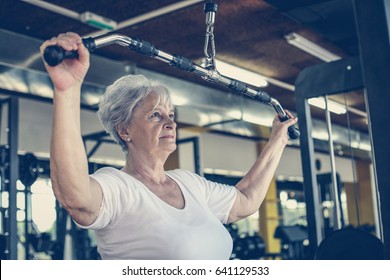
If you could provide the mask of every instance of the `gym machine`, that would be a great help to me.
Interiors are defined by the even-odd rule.
[[[360,49],[360,57],[352,57],[310,67],[301,72],[296,81],[297,110],[301,135],[300,140],[303,175],[304,175],[310,257],[314,257],[318,247],[324,238],[323,225],[320,210],[318,186],[314,165],[314,147],[311,132],[312,126],[308,101],[309,98],[324,96],[361,89],[365,90],[366,105],[369,118],[369,129],[373,154],[374,180],[376,184],[376,190],[374,196],[378,202],[377,214],[378,218],[378,236],[384,244],[384,255],[385,259],[390,259],[390,218],[389,214],[390,184],[388,178],[388,166],[390,166],[390,152],[388,142],[390,128],[389,123],[382,120],[388,110],[390,99],[387,93],[390,92],[390,84],[388,78],[390,74],[390,62],[389,40],[390,20],[389,16],[390,7],[382,1],[363,1],[353,0],[354,10]],[[340,215],[336,214],[336,221],[340,221]],[[333,180],[334,188],[336,180]]]
[[[91,52],[98,48],[114,44],[126,47],[140,54],[151,57],[166,63],[181,70],[196,74],[209,82],[218,84],[229,88],[232,92],[249,97],[273,107],[277,113],[281,121],[287,121],[289,117],[277,100],[271,97],[264,91],[252,87],[241,81],[221,75],[217,70],[217,66],[215,62],[215,55],[216,55],[213,29],[214,31],[215,18],[217,10],[217,5],[212,1],[206,1],[204,8],[206,16],[206,32],[204,50],[205,55],[202,65],[197,64],[185,57],[175,54],[171,54],[158,49],[150,42],[120,34],[107,34],[96,37],[83,38],[82,41],[86,48]],[[56,66],[66,59],[77,59],[78,55],[77,51],[66,51],[57,45],[45,47],[43,57],[47,64],[51,66]],[[290,126],[288,132],[290,139],[296,139],[299,137],[299,130],[294,126]]]
[[[2,116],[3,108],[7,106],[8,117],[7,138],[6,136],[7,142],[1,152],[1,159],[2,163],[0,167],[1,185],[0,194],[6,192],[8,195],[8,206],[0,205],[1,213],[0,221],[1,225],[0,233],[1,239],[1,250],[0,255],[1,259],[9,259],[13,260],[17,259],[17,246],[18,242],[17,231],[17,210],[16,205],[17,193],[16,184],[19,177],[19,163],[17,151],[18,147],[18,117],[19,105],[17,97],[11,97],[0,102],[0,116]]]

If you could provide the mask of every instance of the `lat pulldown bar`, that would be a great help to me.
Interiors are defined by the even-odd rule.
[[[132,50],[143,55],[149,56],[169,64],[179,69],[191,72],[202,77],[207,81],[216,83],[224,86],[236,93],[246,95],[254,99],[271,106],[275,109],[281,121],[287,121],[289,117],[276,99],[272,98],[264,91],[252,88],[243,82],[221,75],[217,70],[205,68],[180,55],[173,55],[162,51],[158,49],[151,43],[137,38],[133,38],[119,34],[109,34],[93,38],[83,38],[82,41],[86,48],[91,52],[98,48],[113,44],[116,44],[127,47]],[[58,46],[48,46],[44,51],[44,60],[51,66],[55,66],[59,64],[65,59],[71,59],[78,58],[78,51],[66,51]],[[288,128],[289,137],[292,139],[297,139],[301,132],[293,125]]]

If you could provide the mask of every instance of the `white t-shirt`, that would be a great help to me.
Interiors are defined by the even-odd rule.
[[[168,259],[229,259],[232,249],[232,238],[222,223],[227,223],[228,216],[237,194],[236,188],[230,186],[212,182],[191,172],[179,169],[165,172],[180,186],[186,204],[183,209],[178,209],[168,204],[156,196],[141,182],[124,172],[110,167],[105,167],[90,176],[100,183],[103,194],[103,200],[99,214],[93,224],[84,228],[94,229],[99,253],[103,259],[154,259],[159,260]]]

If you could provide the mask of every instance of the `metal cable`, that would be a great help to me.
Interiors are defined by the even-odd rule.
[[[357,223],[359,227],[360,225],[360,219],[358,197],[359,193],[358,192],[357,178],[356,171],[356,166],[354,158],[354,153],[352,148],[352,144],[351,129],[349,113],[348,103],[345,92],[344,94],[344,101],[346,108],[346,115],[347,121],[348,135],[350,152],[350,156],[352,165],[353,181],[354,189],[354,200],[356,211]]]

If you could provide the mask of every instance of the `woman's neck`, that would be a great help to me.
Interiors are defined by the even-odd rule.
[[[160,183],[165,181],[166,177],[165,173],[164,166],[165,161],[161,160],[157,160],[154,158],[146,157],[142,158],[137,156],[138,157],[127,156],[127,159],[125,167],[122,170],[127,173],[138,179],[146,180],[152,182]]]

